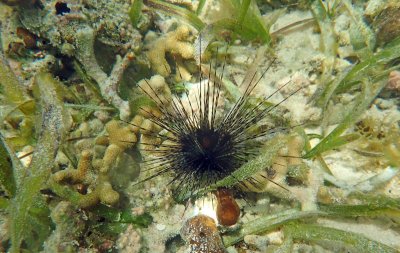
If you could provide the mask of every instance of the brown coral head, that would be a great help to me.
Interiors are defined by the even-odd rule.
[[[227,252],[223,244],[216,225],[215,221],[211,217],[204,215],[197,215],[187,220],[181,230],[181,235],[184,240],[190,245],[190,253],[225,253]]]

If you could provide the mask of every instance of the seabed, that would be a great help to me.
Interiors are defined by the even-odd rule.
[[[56,0],[0,0],[0,252],[73,252],[178,253],[351,252],[400,252],[400,5],[397,0],[329,0],[271,0],[267,1],[235,0],[162,1],[158,0]],[[261,102],[264,108],[280,105],[251,130],[258,131],[264,127],[285,126],[285,130],[267,136],[257,156],[246,163],[229,176],[187,197],[175,194],[177,184],[168,184],[174,176],[165,174],[140,182],[151,174],[142,162],[155,157],[168,133],[149,119],[149,114],[162,115],[143,88],[147,83],[164,102],[180,96],[186,108],[198,95],[200,70],[205,79],[222,83],[217,115],[225,114],[255,79],[260,81],[250,96],[249,105]],[[239,220],[232,226],[218,225],[216,190],[222,187],[231,189],[240,210]],[[260,185],[255,187],[248,178],[256,178]]]

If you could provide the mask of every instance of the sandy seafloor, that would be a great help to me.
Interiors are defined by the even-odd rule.
[[[389,167],[384,157],[367,156],[370,138],[362,137],[352,143],[324,153],[322,156],[333,175],[327,175],[316,160],[303,160],[310,169],[307,186],[292,186],[285,184],[285,176],[280,170],[274,180],[288,188],[289,193],[272,184],[265,188],[265,192],[255,194],[255,201],[251,205],[241,198],[237,200],[243,212],[236,229],[242,225],[269,213],[282,212],[295,206],[300,207],[302,211],[311,211],[316,209],[317,195],[325,180],[347,193],[352,192],[377,193],[396,199],[400,199],[400,177],[397,168]],[[276,104],[300,87],[304,87],[280,106],[285,109],[284,117],[290,119],[292,124],[318,121],[323,111],[311,102],[314,93],[321,84],[321,73],[326,63],[326,56],[321,51],[321,37],[314,25],[303,25],[279,35],[273,45],[276,62],[259,84],[255,92],[259,97],[267,96],[289,81],[291,83],[269,100]],[[166,176],[161,176],[139,185],[132,184],[124,190],[125,200],[133,206],[132,212],[139,214],[150,209],[154,220],[148,228],[137,229],[130,226],[116,239],[115,248],[118,252],[132,253],[147,252],[153,253],[172,252],[191,252],[180,238],[179,233],[186,219],[198,213],[198,206],[202,206],[204,202],[200,201],[194,206],[190,205],[186,206],[175,203],[168,185],[170,178]],[[356,233],[394,248],[400,251],[400,236],[399,223],[385,217],[328,218],[315,218],[314,224]],[[396,90],[392,96],[381,96],[375,99],[368,110],[359,119],[367,118],[378,124],[377,128],[387,131],[398,131],[400,116],[398,100],[400,91]],[[249,253],[274,252],[284,240],[283,232],[278,229],[271,232],[258,235],[246,235],[243,242],[227,248],[228,253]],[[256,43],[248,45],[237,44],[231,47],[232,57],[225,69],[225,76],[236,83],[240,83],[254,59],[258,51],[262,50]],[[346,13],[338,14],[334,27],[339,41],[338,55],[334,69],[336,74],[347,70],[353,65],[346,58],[352,51],[348,26],[353,19]],[[325,120],[326,126],[313,125],[305,128],[306,133],[325,134],[333,130],[346,114],[349,107],[357,93],[344,94],[329,106],[329,117]],[[272,28],[272,32],[299,21],[312,18],[312,13],[308,11],[290,9],[280,16]],[[344,247],[328,244],[314,244],[295,242],[291,252],[347,252]],[[160,27],[166,32],[168,24],[181,23],[180,19],[163,17]],[[255,63],[260,70],[265,69],[270,62],[271,57]],[[353,125],[347,129],[348,133],[356,131]],[[315,146],[319,140],[313,139],[310,145]],[[344,193],[338,197],[338,204],[341,197],[346,198]]]

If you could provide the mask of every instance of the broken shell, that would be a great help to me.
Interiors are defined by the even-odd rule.
[[[216,193],[217,201],[217,208],[216,212],[218,221],[220,225],[227,226],[231,226],[236,224],[239,218],[240,214],[240,209],[233,196],[231,191],[229,189],[225,188],[219,188]]]

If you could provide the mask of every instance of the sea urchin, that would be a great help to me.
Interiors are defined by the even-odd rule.
[[[142,91],[155,102],[162,116],[143,109],[153,123],[164,129],[168,134],[152,133],[154,137],[163,139],[162,143],[156,149],[154,158],[144,161],[152,172],[150,176],[141,181],[145,181],[165,173],[172,173],[173,177],[170,183],[174,184],[178,195],[192,197],[199,190],[205,188],[230,175],[237,169],[256,155],[261,143],[259,139],[279,130],[281,128],[271,127],[255,131],[250,128],[258,123],[283,102],[287,97],[277,104],[267,106],[265,102],[279,90],[257,103],[250,101],[250,95],[271,66],[273,62],[264,70],[260,77],[256,78],[256,72],[252,75],[246,86],[244,93],[225,114],[219,112],[217,108],[220,100],[223,76],[217,76],[216,70],[210,71],[207,77],[200,74],[199,88],[195,100],[184,102],[181,96],[175,96],[171,99],[167,99],[156,91],[147,80],[144,87],[139,86]],[[203,73],[201,68],[198,73]],[[222,74],[224,69],[224,64],[222,68]]]

